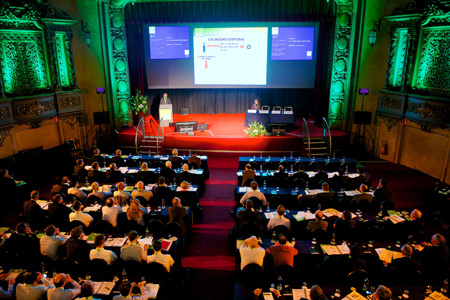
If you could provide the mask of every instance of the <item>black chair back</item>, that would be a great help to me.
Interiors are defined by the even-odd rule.
[[[94,227],[94,232],[99,233],[104,233],[112,235],[117,233],[116,227],[115,229],[112,224],[105,220],[99,220]]]
[[[331,240],[331,235],[326,231],[322,229],[317,229],[311,233],[311,236],[319,241],[328,242]]]
[[[257,223],[255,222],[244,222],[241,226],[240,231],[241,237],[245,239],[248,238],[253,235],[256,236],[260,235],[259,234],[259,227]]]
[[[125,271],[126,271],[128,280],[132,282],[137,282],[141,281],[141,279],[145,274],[145,272],[142,264],[137,261],[129,260],[128,261],[124,261],[123,264]]]
[[[108,265],[106,261],[102,259],[94,259],[90,261],[89,266],[89,272],[91,276],[91,280],[96,281],[112,281],[114,277],[113,274],[112,269],[110,265]]]
[[[86,204],[103,203],[105,202],[101,200],[98,196],[94,195],[89,195],[86,200]]]
[[[161,283],[165,281],[168,277],[168,273],[166,268],[161,264],[156,262],[152,262],[145,266],[145,277],[148,282],[157,283]]]
[[[70,274],[71,277],[74,278],[82,277],[83,273],[81,268],[78,262],[72,259],[66,258],[65,257],[64,259],[57,261],[55,265],[56,267],[56,272]]]
[[[296,280],[296,272],[295,268],[289,265],[281,265],[274,269],[272,273],[274,276],[273,275],[274,280],[277,280],[279,276],[281,276],[283,280],[283,284],[289,283],[287,284],[289,284]]]
[[[361,287],[364,285],[364,282],[367,277],[367,275],[366,271],[362,270],[356,270],[349,273],[346,278],[345,283],[346,286]]]
[[[148,222],[147,227],[149,229],[150,235],[151,233],[154,237],[154,238],[158,237],[160,238],[165,236],[166,234],[166,227],[163,222],[157,219],[153,219]]]
[[[263,203],[259,198],[255,197],[250,197],[249,200],[253,200],[252,201],[254,205],[254,209],[260,209],[258,208],[263,207]]]
[[[261,266],[255,263],[253,263],[246,265],[241,271],[241,282],[251,284],[259,284],[263,279],[263,271]]]
[[[166,224],[166,235],[169,235],[174,236],[178,238],[181,238],[182,236],[182,228],[180,224],[177,222],[173,221]]]
[[[75,221],[71,221],[68,226],[68,231],[71,231],[72,229],[77,227],[80,226],[82,227],[83,231],[87,228],[86,227],[84,223],[80,221],[74,220]]]

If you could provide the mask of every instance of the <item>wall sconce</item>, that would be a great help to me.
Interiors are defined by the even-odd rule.
[[[375,43],[377,38],[377,32],[379,31],[381,24],[381,18],[377,21],[373,21],[374,24],[373,27],[374,28],[369,31],[369,43],[372,47]]]
[[[83,31],[85,34],[85,38],[87,46],[90,47],[92,41],[90,32],[87,27],[88,27],[87,25],[89,24],[85,23],[81,20],[82,33]]]

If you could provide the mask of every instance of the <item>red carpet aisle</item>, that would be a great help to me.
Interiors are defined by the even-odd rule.
[[[192,269],[192,291],[193,299],[232,299],[234,291],[234,265],[235,259],[234,254],[227,249],[228,233],[234,222],[229,213],[232,209],[234,204],[233,190],[236,183],[236,171],[238,163],[236,159],[229,159],[209,158],[210,179],[206,181],[206,191],[200,202],[204,211],[204,218],[202,223],[193,225],[193,234],[182,260],[183,267]]]

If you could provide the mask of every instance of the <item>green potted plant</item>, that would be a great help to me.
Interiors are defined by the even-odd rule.
[[[248,129],[244,129],[244,131],[248,136],[253,137],[260,137],[265,136],[268,132],[263,124],[262,124],[255,121],[249,124],[250,125]]]
[[[136,89],[136,95],[131,97],[130,102],[133,114],[134,114],[134,123],[137,125],[141,118],[145,117],[145,114],[148,109],[148,106],[147,101],[148,97],[141,94],[143,93],[138,89]]]

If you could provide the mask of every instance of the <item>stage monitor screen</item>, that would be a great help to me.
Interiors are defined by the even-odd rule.
[[[271,60],[312,60],[314,48],[314,27],[272,27]]]
[[[148,29],[150,44],[150,59],[190,59],[190,31],[188,26],[150,26]]]
[[[148,89],[249,88],[314,88],[315,80],[318,27],[318,22],[235,22],[231,23],[188,23],[166,24],[143,24],[145,63]]]
[[[194,53],[194,84],[199,85],[266,85],[268,27],[262,27],[258,28],[247,27],[243,28],[195,28],[193,45]]]

